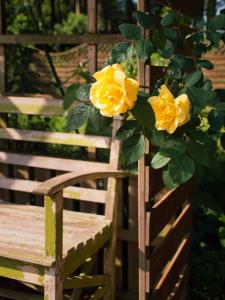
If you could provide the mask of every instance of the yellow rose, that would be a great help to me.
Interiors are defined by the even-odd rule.
[[[105,67],[100,71],[95,73],[93,76],[97,81],[92,85],[90,92],[90,100],[95,107],[99,109],[101,114],[107,117],[112,117],[124,113],[133,108],[134,104],[137,99],[137,96],[139,85],[137,81],[131,78],[126,78],[123,66],[118,64],[113,64],[115,65]]]
[[[179,127],[187,123],[190,119],[190,102],[188,97],[185,93],[175,98],[166,85],[162,85],[159,90],[159,95],[157,96],[150,97],[148,101],[151,105],[155,114],[156,122],[155,127],[159,130],[165,130],[171,134]]]

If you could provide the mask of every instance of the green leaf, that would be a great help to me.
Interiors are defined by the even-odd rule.
[[[128,50],[130,46],[130,44],[128,43],[121,43],[117,45],[112,48],[111,55],[113,59],[114,60],[118,63],[120,63],[126,61],[128,57]]]
[[[91,107],[90,112],[90,113],[89,117],[90,121],[95,128],[98,132],[101,132],[105,130],[110,126],[112,122],[112,118],[102,116],[100,113],[99,109],[95,108],[96,107]]]
[[[174,183],[178,185],[184,183],[190,179],[193,175],[195,171],[195,165],[193,161],[189,156],[185,155],[179,155],[172,159],[171,159],[168,165],[168,169],[169,175]]]
[[[139,58],[144,62],[149,59],[150,59],[150,56],[153,50],[153,45],[151,41],[147,39],[142,39],[138,41],[136,45],[136,52]]]
[[[161,52],[161,54],[164,58],[168,58],[172,56],[174,52],[174,47],[171,41],[167,39],[166,38],[166,42],[164,48]]]
[[[76,99],[76,92],[77,90],[80,86],[80,84],[76,83],[68,87],[68,89],[66,91],[65,95],[63,99],[64,100],[63,105],[63,107],[66,111]]]
[[[208,115],[208,121],[210,125],[210,129],[212,129],[216,131],[220,130],[224,124],[224,119],[222,113],[214,110],[211,110]]]
[[[172,28],[165,27],[167,28],[164,28],[163,32],[166,37],[171,40],[175,40],[179,38],[179,35],[176,29]]]
[[[200,71],[197,71],[190,73],[186,76],[185,80],[185,84],[188,86],[193,86],[197,83],[198,83],[202,76],[202,72]]]
[[[120,24],[119,28],[122,34],[123,35],[127,38],[133,40],[138,40],[142,37],[141,28],[139,26],[132,24],[125,23],[121,25]]]
[[[89,101],[89,97],[91,86],[91,84],[83,84],[85,85],[81,85],[77,90],[76,93],[76,97],[78,100],[85,101]]]
[[[134,107],[131,111],[132,114],[135,118],[139,124],[146,128],[150,130],[154,128],[155,124],[155,115],[151,106],[148,102],[147,99],[141,98],[143,97],[138,96],[138,98],[136,102],[135,103]]]
[[[198,60],[197,63],[200,67],[207,69],[209,69],[209,70],[214,68],[213,62],[212,64],[210,61],[206,60]]]
[[[207,98],[205,96],[204,90],[200,88],[194,87],[188,87],[187,89],[187,93],[189,98],[193,105],[197,106],[199,109],[203,109],[207,104]]]
[[[127,162],[127,163],[131,163],[135,162],[141,158],[144,154],[145,150],[145,143],[144,136],[142,135],[134,135],[124,141],[123,143],[122,150],[122,156],[123,160]]]
[[[170,26],[171,24],[175,22],[176,18],[176,16],[175,12],[170,12],[164,17],[163,17],[161,21],[161,24],[164,28],[166,26]]]
[[[163,170],[163,181],[165,185],[168,189],[172,189],[176,187],[177,185],[178,184],[174,183],[170,175],[168,170]]]
[[[152,40],[156,48],[157,48],[162,51],[164,50],[167,40],[165,36],[162,31],[157,30],[153,32]]]
[[[166,155],[165,154],[161,152],[157,152],[154,156],[151,162],[151,166],[155,169],[158,169],[163,167],[169,162],[171,158]]]
[[[126,121],[126,123],[120,127],[120,128],[117,132],[117,138],[120,140],[125,140],[129,138],[134,135],[138,134],[140,132],[141,128],[135,119],[130,121]]]
[[[195,67],[195,65],[193,59],[192,59],[181,54],[178,54],[174,56],[172,60],[173,64],[175,61],[181,69],[186,72],[192,72]]]
[[[206,149],[203,145],[196,142],[192,142],[188,144],[187,150],[190,155],[196,162],[196,163],[200,164],[204,166],[207,166],[209,162],[209,157],[206,151]]]
[[[220,30],[225,29],[225,15],[223,14],[219,14],[221,15],[218,15],[211,19],[211,21],[209,23],[209,28],[214,31],[215,30]]]
[[[154,30],[155,28],[155,23],[153,17],[141,11],[137,11],[136,14],[136,18],[138,22],[140,25],[141,26],[146,29],[150,30]]]
[[[67,122],[67,128],[69,131],[73,131],[77,129],[83,125],[85,123],[86,123],[89,117],[90,113],[92,107],[88,105],[84,104],[80,104],[80,105],[76,107],[71,109],[68,113]]]
[[[217,103],[215,106],[216,111],[219,112],[225,112],[225,102],[220,102],[221,103]]]

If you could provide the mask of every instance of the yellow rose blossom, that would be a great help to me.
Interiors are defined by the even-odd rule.
[[[155,114],[156,122],[155,127],[159,130],[165,130],[171,134],[179,127],[187,123],[190,119],[190,102],[188,97],[185,93],[175,98],[166,85],[162,85],[159,90],[159,95],[150,97],[148,101],[151,105]]]
[[[113,64],[115,65],[105,67],[100,71],[95,73],[93,76],[97,81],[92,85],[90,92],[90,100],[95,107],[99,109],[101,114],[107,117],[112,117],[124,113],[133,108],[134,104],[137,99],[137,96],[139,85],[137,81],[131,78],[126,78],[123,66],[119,64]]]

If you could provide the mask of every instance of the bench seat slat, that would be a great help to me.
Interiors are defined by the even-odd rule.
[[[63,190],[63,197],[71,199],[75,199],[84,201],[88,201],[98,203],[105,203],[106,199],[106,191],[102,190],[98,190],[80,187],[69,187]],[[0,188],[5,189],[30,193],[32,193],[35,188],[40,184],[40,182],[28,180],[10,178],[4,177],[0,177]]]
[[[0,152],[0,163],[25,166],[30,167],[48,169],[62,171],[69,172],[67,171],[80,172],[92,172],[99,171],[97,172],[105,171],[109,170],[109,164],[105,163],[94,162],[78,160],[44,156],[22,154],[6,152]]]
[[[44,263],[44,247],[45,243],[44,234],[44,208],[26,205],[4,204],[0,204],[0,252],[0,256],[35,263]],[[104,231],[110,231],[111,221],[102,216],[99,215],[68,211],[64,210],[63,242],[63,255],[66,256],[68,251],[74,248],[74,250],[82,245],[85,246],[92,243],[98,234],[104,236]],[[52,261],[46,262],[46,264],[51,265]]]
[[[0,138],[5,139],[23,141],[50,143],[57,144],[72,145],[90,147],[94,147],[99,148],[108,149],[110,148],[111,140],[109,137],[98,136],[88,135],[69,133],[53,132],[49,132],[33,130],[25,130],[10,128],[0,128]]]

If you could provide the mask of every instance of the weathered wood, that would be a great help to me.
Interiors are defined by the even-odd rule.
[[[64,198],[81,200],[81,201],[85,201],[97,203],[105,203],[106,199],[106,191],[102,190],[98,190],[79,187],[66,187],[63,192],[63,196]],[[0,177],[0,188],[9,190],[18,191],[29,193],[32,193],[34,189],[36,189],[41,183],[42,182],[28,180],[9,178],[4,177]],[[40,200],[40,205],[43,204],[43,200]]]
[[[174,290],[171,294],[168,300],[182,300],[186,299],[184,294],[186,293],[185,289],[187,289],[187,287],[189,276],[189,267],[186,265],[181,272],[180,277],[179,275],[179,280],[176,285]]]
[[[82,275],[78,276],[75,276],[71,278],[69,278],[64,281],[63,288],[66,289],[78,288],[79,289],[85,287],[90,287],[101,286],[106,285],[109,279],[108,280],[108,276],[104,275],[97,275],[93,276],[89,275]]]
[[[51,35],[26,34],[20,35],[14,35],[6,34],[4,35],[0,34],[0,44],[4,44],[2,45],[9,44],[47,44],[51,45],[60,44],[74,44],[74,45],[86,43],[93,44],[98,44],[103,43],[110,44],[115,43],[115,44],[120,42],[127,41],[127,39],[123,37],[119,34],[93,34],[71,35],[59,35],[55,36]]]
[[[0,257],[0,276],[7,277],[7,278],[19,280],[23,282],[29,282],[38,285],[43,285],[44,277],[44,268],[41,266],[37,266],[25,263],[17,260],[13,260],[9,258],[5,257]],[[8,251],[10,251],[9,248]]]
[[[153,241],[154,239],[157,235],[169,221],[177,212],[182,206],[182,204],[186,201],[189,194],[189,192],[187,189],[185,195],[183,192],[182,186],[180,186],[172,190],[167,191],[163,197],[151,208],[150,219],[149,218],[150,224],[148,224],[148,225],[150,229],[149,233],[150,241]]]
[[[178,217],[173,223],[169,232],[157,248],[153,252],[151,255],[151,262],[150,269],[151,279],[150,277],[151,283],[151,287],[159,277],[164,267],[171,258],[176,251],[180,243],[185,235],[190,231],[191,217],[191,209],[190,204],[187,204],[181,213]]]
[[[45,229],[44,222],[44,207],[9,204],[1,204],[0,215],[0,233],[1,237],[0,246],[0,256],[5,258],[18,259],[29,262],[50,266],[54,262],[54,258],[45,259],[45,237],[44,233]],[[71,211],[64,211],[64,223],[63,227],[64,231],[63,244],[63,256],[67,262],[67,256],[74,251],[76,257],[75,262],[79,264],[83,263],[77,260],[79,257],[79,251],[81,252],[80,257],[85,259],[90,256],[89,252],[85,252],[85,248],[90,244],[90,248],[88,250],[95,245],[92,251],[96,251],[98,249],[98,245],[102,245],[100,241],[104,244],[111,233],[110,228],[111,222],[103,216]],[[53,233],[46,237],[50,238],[49,243],[53,241],[54,235]],[[54,247],[49,247],[49,252],[54,251]],[[71,266],[71,262],[69,259],[68,262],[69,267]],[[48,222],[52,221],[48,216]],[[50,227],[51,223],[46,229]]]
[[[35,130],[26,130],[10,128],[0,128],[0,139],[6,139],[20,141],[38,142],[47,143],[61,144],[66,145],[72,145],[88,147],[95,147],[105,149],[110,149],[111,140],[110,138],[101,136],[95,136],[71,133],[48,132]]]
[[[138,226],[138,201],[137,196],[138,194],[137,177],[130,177],[129,180],[128,194],[129,198],[129,233],[132,229],[133,233],[133,236],[134,240],[138,241],[138,234],[137,230]],[[138,291],[138,244],[129,242],[128,245],[128,289],[130,292],[137,293]]]
[[[76,172],[78,173],[88,171],[92,172],[97,171],[106,171],[109,169],[109,165],[106,163],[90,162],[78,160],[66,159],[53,157],[32,155],[19,154],[4,152],[0,152],[0,163],[4,163],[12,165],[17,165],[42,168],[47,169],[53,170],[68,171],[68,172],[73,171],[75,176]]]
[[[80,183],[87,180],[91,180],[103,178],[122,178],[128,176],[128,173],[124,171],[118,171],[108,170],[110,171],[105,171],[88,173],[80,172],[80,175],[76,172],[67,173],[48,180],[47,181],[40,184],[33,192],[39,194],[47,195],[56,193],[56,192],[65,188],[68,186]],[[105,216],[109,219],[110,219],[107,215]]]
[[[189,237],[188,239],[184,239],[181,244],[170,263],[168,265],[161,278],[157,284],[155,288],[153,293],[152,300],[156,300],[167,299],[167,298],[170,294],[174,288],[176,283],[179,279],[179,275],[181,271],[185,264],[186,264],[189,252],[190,241]]]
[[[7,96],[0,96],[0,112],[7,113],[16,113],[21,114],[19,113],[30,115],[35,115],[58,116],[63,116],[64,112],[63,107],[62,108],[63,101],[60,99],[50,99],[47,97],[27,97]]]
[[[10,299],[19,300],[17,299],[24,300],[43,300],[43,297],[35,294],[24,292],[18,291],[14,291],[11,289],[6,289],[1,287],[0,292],[0,297],[2,297],[4,299]]]
[[[115,263],[116,255],[117,239],[116,232],[117,226],[116,222],[117,218],[117,212],[119,196],[121,191],[121,186],[116,178],[111,176],[108,181],[107,189],[108,193],[105,208],[105,216],[112,221],[112,229],[113,235],[112,233],[111,239],[108,246],[105,250],[104,257],[104,272],[110,276],[109,285],[107,292],[107,298],[114,300],[115,298]],[[120,117],[114,118],[113,127],[111,148],[110,159],[109,166],[110,164],[110,169],[119,169],[119,157],[121,142],[116,138],[116,134],[122,123]]]

